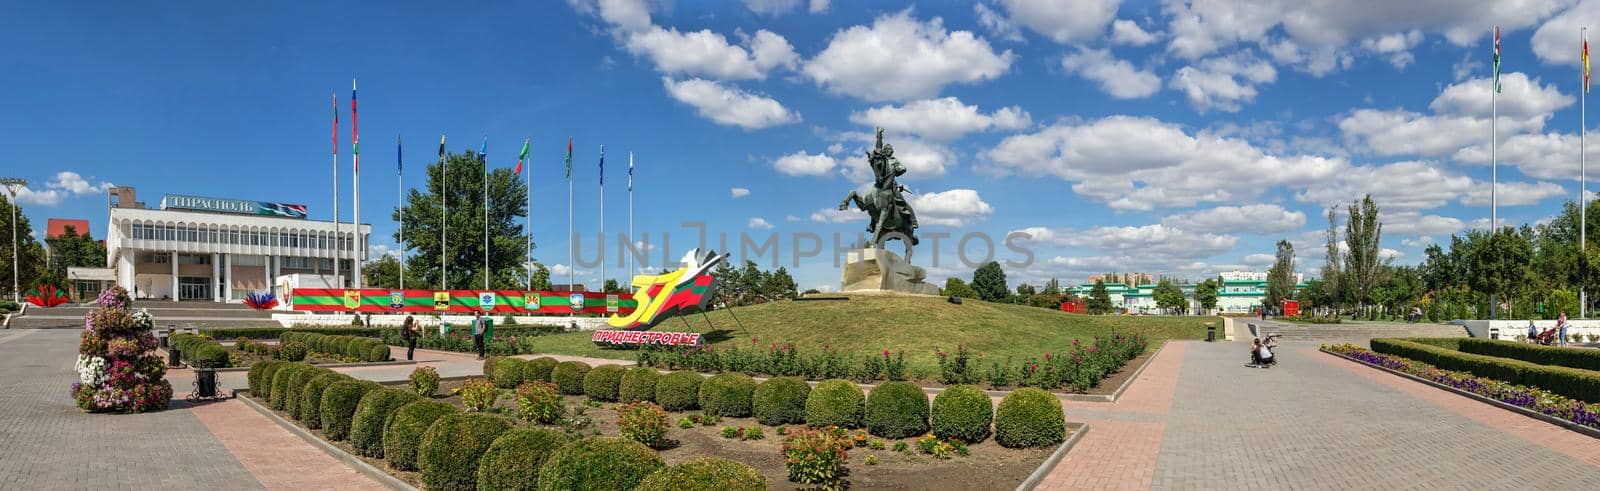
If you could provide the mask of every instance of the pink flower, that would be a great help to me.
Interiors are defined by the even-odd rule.
[[[758,339],[756,337],[752,337],[751,340],[752,344],[756,344],[758,343]]]
[[[887,349],[886,348],[883,352],[883,356],[886,358],[890,357],[890,351]]]
[[[1050,353],[1046,353],[1045,358],[1047,361],[1052,359],[1052,354]]]

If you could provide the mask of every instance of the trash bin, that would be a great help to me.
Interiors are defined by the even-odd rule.
[[[1216,326],[1208,326],[1207,331],[1206,342],[1215,342],[1216,338]]]
[[[215,371],[207,368],[204,368],[195,370],[196,376],[196,391],[199,398],[209,398],[217,396],[217,380]]]
[[[176,347],[168,347],[168,358],[167,363],[169,367],[178,367],[181,365],[180,358],[180,350]]]

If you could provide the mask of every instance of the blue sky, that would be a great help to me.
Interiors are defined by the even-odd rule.
[[[319,6],[174,2],[157,9],[116,2],[42,2],[8,5],[1,17],[0,172],[34,182],[21,201],[41,235],[45,217],[84,218],[104,237],[104,186],[134,185],[148,204],[169,193],[304,203],[316,219],[330,218],[329,99],[337,91],[341,105],[341,211],[349,218],[348,89],[352,76],[361,80],[363,221],[373,224],[378,248],[392,249],[396,134],[408,141],[407,185],[417,185],[440,132],[455,151],[474,149],[487,136],[492,166],[512,166],[521,141],[532,137],[535,205],[560,211],[567,199],[560,162],[567,137],[576,140],[576,228],[593,235],[600,228],[595,168],[599,144],[608,147],[607,226],[613,234],[626,228],[626,152],[636,154],[636,229],[672,233],[674,262],[698,233],[678,223],[704,220],[711,234],[780,234],[780,252],[804,288],[838,287],[838,271],[826,255],[790,264],[791,233],[852,234],[865,227],[860,216],[826,211],[861,181],[872,126],[883,126],[910,173],[904,178],[927,235],[943,233],[936,267],[926,238],[916,257],[935,281],[971,270],[952,257],[963,234],[1027,232],[1032,265],[1007,268],[1015,284],[1119,270],[1197,279],[1231,269],[1265,270],[1277,239],[1293,240],[1308,273],[1320,265],[1326,207],[1372,193],[1384,212],[1384,245],[1402,263],[1416,263],[1423,246],[1488,222],[1490,28],[1502,25],[1503,73],[1497,120],[1501,220],[1508,223],[1544,221],[1577,193],[1580,76],[1578,28],[1600,17],[1600,0],[1517,0],[1466,8],[1449,1],[1267,1],[1247,7],[1230,2],[1043,1],[911,2],[573,0],[526,5],[514,2],[334,2]],[[562,272],[567,268],[566,222],[535,222],[536,259]],[[580,267],[578,280],[593,282],[599,272]],[[997,259],[1023,260],[998,243]],[[985,255],[980,242],[969,242],[970,258]]]

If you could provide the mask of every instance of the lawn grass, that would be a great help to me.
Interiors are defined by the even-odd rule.
[[[908,368],[925,371],[937,368],[937,351],[953,351],[960,345],[985,358],[979,366],[987,369],[991,359],[1042,357],[1045,353],[1067,351],[1075,339],[1087,345],[1100,335],[1138,333],[1149,337],[1153,348],[1168,339],[1203,339],[1207,322],[1222,325],[1218,317],[1181,316],[1096,316],[1069,314],[1055,310],[970,300],[958,306],[941,297],[851,296],[849,301],[782,301],[710,312],[704,317],[698,313],[662,321],[652,330],[703,332],[709,344],[718,348],[765,349],[772,343],[793,343],[798,350],[809,353],[827,346],[856,357],[888,351],[905,354]],[[636,358],[633,350],[600,347],[591,342],[591,332],[577,332],[528,338],[524,340],[536,352],[628,360]],[[704,318],[709,316],[713,329]]]

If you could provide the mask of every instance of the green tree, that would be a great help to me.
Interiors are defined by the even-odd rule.
[[[436,289],[440,284],[441,220],[446,223],[448,279],[442,283],[449,289],[476,289],[484,286],[485,229],[484,186],[488,183],[488,229],[489,271],[491,288],[517,289],[526,286],[527,276],[523,264],[527,257],[528,237],[521,218],[526,216],[527,186],[508,168],[493,168],[485,180],[485,166],[478,153],[470,151],[446,155],[443,169],[435,158],[427,167],[427,181],[424,187],[407,191],[404,206],[393,210],[390,218],[403,223],[408,254],[406,271],[421,280],[418,285]],[[447,218],[442,216],[440,196],[446,197]],[[398,229],[394,240],[400,240]]]
[[[1527,265],[1532,253],[1531,245],[1527,239],[1510,227],[1505,227],[1487,235],[1484,244],[1476,249],[1472,258],[1471,274],[1468,279],[1470,287],[1474,290],[1498,296],[1499,301],[1511,301],[1518,290],[1526,281],[1528,273]],[[1496,312],[1491,308],[1490,317],[1496,316]],[[1469,232],[1469,236],[1482,232]]]
[[[1041,293],[1048,294],[1059,294],[1063,293],[1059,280],[1053,278],[1046,282]]]
[[[1378,208],[1368,194],[1358,203],[1354,203],[1349,206],[1345,234],[1345,240],[1347,251],[1344,256],[1344,271],[1338,275],[1339,291],[1348,292],[1350,303],[1365,304],[1371,301],[1370,295],[1380,278],[1381,251],[1380,246],[1382,228]]]
[[[941,292],[944,296],[952,296],[970,299],[976,299],[981,298],[978,292],[960,278],[952,277],[946,279],[945,285]]]
[[[1169,313],[1175,313],[1182,314],[1187,306],[1187,300],[1183,293],[1181,288],[1169,279],[1163,278],[1158,283],[1153,292],[1153,297],[1158,307]]]
[[[1085,306],[1089,313],[1098,315],[1111,312],[1113,308],[1109,293],[1104,280],[1096,280]]]
[[[766,276],[763,288],[769,299],[791,299],[797,297],[797,285],[785,267],[780,266],[777,270]]]
[[[1276,259],[1274,265],[1268,270],[1267,289],[1263,302],[1267,307],[1280,307],[1283,300],[1291,298],[1296,284],[1294,254],[1293,245],[1286,240],[1280,240],[1277,244]]]
[[[390,255],[383,255],[376,260],[368,261],[362,270],[365,287],[395,289],[400,287],[400,263],[396,256]],[[406,272],[406,286],[414,288],[432,288],[408,268]]]
[[[1218,301],[1218,285],[1215,278],[1209,278],[1196,286],[1195,293],[1196,300],[1204,311],[1208,313],[1216,308]]]
[[[1031,296],[1039,292],[1031,285],[1026,283],[1022,283],[1016,287],[1016,291],[1017,295],[1024,297]]]
[[[106,267],[107,258],[106,247],[90,237],[88,233],[79,234],[74,226],[66,225],[60,237],[45,239],[49,249],[50,270],[47,276],[67,281],[67,267],[88,267],[101,268]],[[9,236],[3,239],[9,242]]]
[[[1338,236],[1337,219],[1338,204],[1334,204],[1327,210],[1328,227],[1326,233],[1326,241],[1325,262],[1321,272],[1320,295],[1322,302],[1318,302],[1316,305],[1332,308],[1336,313],[1341,294],[1339,288],[1341,284],[1340,277],[1342,272],[1341,263],[1340,241]]]
[[[554,289],[550,280],[550,271],[542,264],[534,264],[532,289],[539,291],[548,291]]]
[[[16,223],[12,223],[13,213],[12,204],[4,193],[0,193],[0,226],[0,256],[0,292],[4,292],[3,299],[11,300],[13,280],[13,257],[17,258],[17,275],[15,283],[24,294],[29,286],[46,273],[46,255],[43,247],[34,239],[27,215],[18,207],[16,211]],[[14,256],[12,239],[13,227],[15,227],[17,249],[21,253]]]
[[[1006,282],[1006,276],[999,263],[992,261],[975,270],[973,278],[972,286],[983,300],[993,302],[1005,302],[1011,294]]]
[[[616,279],[612,278],[604,280],[602,293],[619,293],[624,291],[621,287]]]

